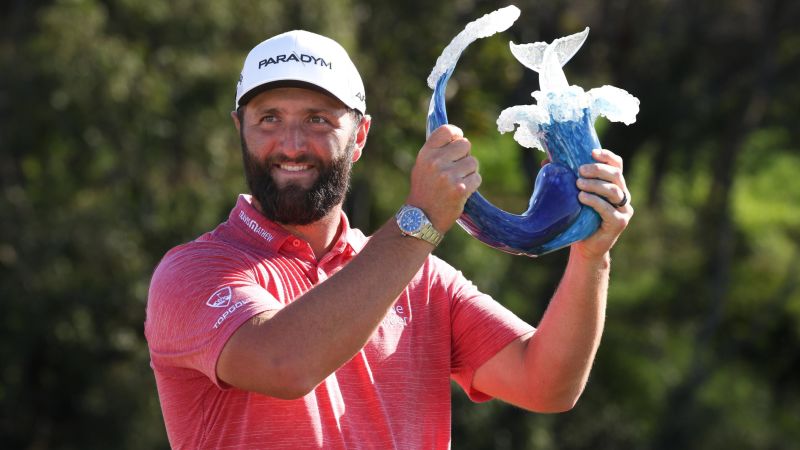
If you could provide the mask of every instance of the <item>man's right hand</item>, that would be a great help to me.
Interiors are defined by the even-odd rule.
[[[462,130],[452,125],[443,125],[432,132],[418,154],[411,176],[411,188],[406,203],[420,208],[424,211],[435,228],[443,233],[450,229],[462,212],[467,198],[478,189],[482,179],[478,172],[478,161],[470,154],[471,144],[463,135]]]

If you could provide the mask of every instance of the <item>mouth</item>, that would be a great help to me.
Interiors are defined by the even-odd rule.
[[[272,174],[273,178],[279,185],[284,186],[291,184],[307,188],[313,183],[316,178],[316,169],[314,165],[306,163],[288,162],[274,163]]]
[[[278,170],[294,173],[301,173],[310,170],[314,167],[309,164],[285,163],[281,163],[279,164],[275,164],[275,166]]]

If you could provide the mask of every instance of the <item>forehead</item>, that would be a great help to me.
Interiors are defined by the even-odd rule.
[[[269,89],[259,93],[247,103],[247,109],[260,109],[258,110],[275,108],[284,109],[292,109],[290,108],[321,110],[336,112],[340,110],[343,113],[349,111],[345,104],[336,98],[328,94],[315,90],[297,87],[277,87],[279,88]]]

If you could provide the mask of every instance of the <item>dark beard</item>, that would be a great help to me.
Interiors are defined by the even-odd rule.
[[[271,158],[261,163],[253,158],[242,134],[241,141],[246,180],[251,193],[260,205],[262,214],[274,222],[289,225],[306,225],[319,220],[330,212],[332,208],[342,202],[349,188],[350,174],[352,166],[352,156],[355,145],[355,132],[343,154],[328,165],[314,157],[306,155],[293,159],[284,156]],[[270,173],[270,169],[274,164],[287,162],[309,163],[318,168],[319,176],[315,182],[308,190],[294,184],[289,184],[281,188],[275,182]]]

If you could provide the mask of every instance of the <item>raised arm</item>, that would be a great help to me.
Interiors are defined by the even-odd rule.
[[[572,245],[569,260],[562,279],[536,331],[532,334],[511,343],[477,370],[473,382],[476,389],[527,409],[542,412],[556,412],[572,409],[585,387],[600,341],[604,324],[610,265],[610,250],[627,225],[633,214],[623,173],[622,158],[607,150],[594,151],[593,156],[598,162],[581,167],[578,186],[582,191],[579,196],[581,202],[594,208],[602,218],[600,229],[590,238]]]
[[[397,297],[417,272],[433,249],[432,245],[419,239],[403,237],[393,218],[373,235],[361,253],[339,272],[281,309],[260,314],[249,321],[234,333],[222,351],[217,364],[217,375],[222,381],[239,388],[287,399],[303,396],[358,352],[365,344]],[[412,174],[411,191],[406,202],[423,209],[439,232],[446,232],[460,214],[466,199],[480,184],[476,161],[470,155],[470,145],[457,127],[444,126],[434,132],[420,151]]]

